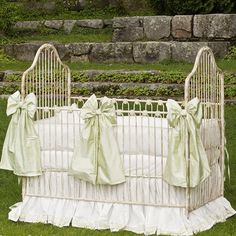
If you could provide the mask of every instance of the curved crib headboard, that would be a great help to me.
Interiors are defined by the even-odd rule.
[[[185,101],[186,103],[194,97],[198,97],[202,103],[203,117],[204,119],[202,125],[205,126],[207,122],[212,124],[217,122],[219,126],[220,132],[220,144],[217,144],[217,138],[211,145],[219,147],[220,152],[219,161],[222,173],[224,173],[224,144],[225,146],[224,121],[224,76],[222,71],[217,67],[214,56],[212,50],[208,47],[204,47],[199,50],[197,55],[193,69],[187,77],[185,81]],[[205,129],[202,133],[202,139],[205,147],[209,136]],[[221,195],[223,195],[224,189],[224,177],[221,180]],[[216,154],[208,154],[208,155],[213,155],[212,158]],[[218,135],[216,132],[216,138]]]
[[[63,64],[56,49],[53,45],[49,44],[43,44],[38,50],[36,54],[33,62],[30,68],[23,73],[21,87],[21,92],[23,97],[32,92],[37,96],[38,107],[48,107],[59,106],[70,105],[70,99],[71,73],[69,67]]]
[[[223,72],[217,67],[213,53],[210,48],[206,46],[206,47],[201,48],[198,52],[193,69],[187,77],[185,81],[185,100],[186,102],[190,100],[195,97],[199,98],[201,102],[206,103],[213,103],[224,104],[224,79]]]

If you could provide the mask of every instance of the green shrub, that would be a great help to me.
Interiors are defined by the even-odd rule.
[[[231,99],[236,97],[236,86],[226,86],[224,90],[225,96],[227,98],[231,98]]]
[[[158,14],[176,15],[179,14],[197,14],[201,13],[205,14],[212,13],[230,13],[234,11],[234,0],[185,0],[183,4],[183,0],[151,0],[153,4],[153,5],[156,9]]]
[[[19,16],[20,16],[21,8],[16,4],[9,3],[8,1],[4,0],[0,0],[0,34],[7,35],[11,35],[12,33],[12,23],[13,23],[18,20]]]
[[[4,80],[10,82],[21,82],[22,76],[19,74],[9,74],[5,76]]]
[[[229,60],[234,59],[236,59],[236,46],[232,46],[229,50],[226,56],[225,55],[225,59]]]
[[[159,83],[170,84],[172,83],[183,84],[186,77],[186,74],[185,74],[181,72],[159,72],[158,74],[144,73],[126,73],[128,74],[122,73],[105,73],[99,74],[91,78],[89,78],[86,74],[77,72],[72,72],[72,81],[74,82],[78,82],[97,81],[104,82],[125,83],[131,82],[136,83]]]

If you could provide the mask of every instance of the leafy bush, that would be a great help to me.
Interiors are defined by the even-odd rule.
[[[236,59],[236,46],[234,46],[230,48],[226,56],[225,55],[225,59],[229,60],[234,59]]]
[[[180,84],[184,83],[185,78],[186,76],[187,75],[181,72],[159,72],[158,74],[142,73],[126,73],[105,73],[99,74],[91,78],[89,78],[86,74],[77,72],[73,72],[72,75],[72,81],[77,82],[82,82],[95,81],[104,82],[125,83],[131,82],[136,83],[159,83],[168,84],[175,83]]]
[[[12,33],[12,28],[11,30],[12,23],[18,20],[18,16],[20,15],[20,7],[16,4],[12,4],[5,0],[0,0],[0,34],[7,35],[13,34]]]
[[[115,96],[124,97],[176,97],[183,96],[184,92],[183,90],[184,86],[173,86],[169,84],[180,84],[184,85],[184,81],[186,77],[185,73],[179,72],[161,72],[158,74],[152,75],[147,73],[129,74],[111,74],[113,73],[108,74],[104,73],[98,75],[91,78],[87,74],[79,72],[72,72],[72,86],[71,91],[73,95],[79,95],[88,96],[94,93],[101,96],[105,95],[111,97]],[[21,80],[21,74],[7,74],[4,78],[4,86],[1,87],[1,82],[0,85],[0,94],[9,94],[13,93],[15,89],[19,87],[19,83]],[[225,98],[230,99],[236,99],[236,74],[230,73],[225,73]],[[157,88],[153,88],[146,86],[149,83],[161,83]],[[86,84],[77,86],[75,82],[91,82],[87,87]],[[108,82],[98,85],[100,86],[93,86],[92,82],[97,82]],[[127,87],[120,84],[127,83]],[[128,83],[132,83],[132,85],[128,85]],[[45,90],[50,89],[45,87]]]
[[[179,14],[197,14],[201,13],[205,14],[212,13],[230,13],[234,11],[234,0],[188,0],[184,1],[184,5],[182,0],[151,0],[151,1],[153,5],[156,9],[158,14],[176,15]]]
[[[0,63],[4,62],[2,63],[12,62],[16,60],[10,57],[11,56],[6,55],[2,49],[0,49]]]

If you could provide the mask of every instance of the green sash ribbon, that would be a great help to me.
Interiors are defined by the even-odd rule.
[[[164,180],[170,184],[175,186],[186,187],[194,187],[205,180],[210,174],[210,169],[206,153],[203,144],[201,140],[200,131],[200,127],[202,119],[202,108],[200,102],[198,98],[194,98],[186,104],[184,111],[177,102],[173,100],[169,99],[167,102],[167,107],[168,113],[167,117],[171,130],[168,153],[168,156],[163,176]]]
[[[75,148],[69,172],[70,174],[74,175],[80,179],[87,181],[93,184],[106,184],[113,185],[125,182],[125,175],[117,141],[113,129],[113,124],[116,124],[116,117],[114,105],[111,100],[104,96],[101,100],[100,109],[96,96],[92,95],[85,103],[82,108],[81,116],[84,121],[84,125],[81,129]]]
[[[42,174],[41,161],[40,143],[39,138],[33,124],[33,118],[37,108],[36,103],[36,96],[32,93],[27,95],[23,101],[21,98],[20,92],[18,91],[12,95],[8,98],[7,111],[6,110],[7,116],[13,115],[9,124],[4,143],[2,152],[2,156],[0,164],[0,169],[12,170],[16,175],[21,176],[37,176]]]

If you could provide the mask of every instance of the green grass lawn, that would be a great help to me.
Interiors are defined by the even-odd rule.
[[[71,70],[77,71],[82,70],[125,70],[129,71],[134,70],[157,70],[164,71],[183,72],[190,73],[192,69],[193,65],[192,63],[181,62],[167,61],[162,61],[164,62],[145,64],[137,64],[119,63],[101,63],[79,62],[74,63],[68,62],[64,62],[69,66]],[[17,71],[24,71],[30,66],[32,62],[21,61],[9,59],[10,60],[2,59],[0,54],[0,71],[10,70]],[[236,59],[232,60],[217,60],[217,64],[223,71],[228,72],[236,72]]]
[[[17,178],[11,172],[0,170],[0,235],[6,236],[10,235],[51,235],[78,235],[82,236],[89,235],[99,235],[103,236],[112,234],[108,230],[102,231],[95,231],[70,227],[59,228],[51,225],[25,223],[19,222],[15,223],[7,220],[7,216],[9,211],[9,207],[15,203],[21,201],[21,186],[17,182]],[[226,124],[226,135],[228,143],[227,145],[231,160],[231,180],[230,184],[226,183],[225,196],[236,210],[236,138],[236,106],[226,106],[225,110]],[[236,235],[236,215],[223,223],[219,223],[209,230],[198,234],[200,236],[231,236]],[[0,154],[1,151],[9,119],[5,116],[6,101],[0,99]],[[120,231],[111,235],[127,236],[136,235],[133,233],[124,231]]]
[[[50,29],[44,29],[40,31],[37,32],[28,30],[23,31],[23,30],[19,31],[13,36],[4,37],[0,38],[0,45],[19,43],[25,42],[38,41],[52,41],[61,43],[65,44],[69,43],[82,42],[111,42],[112,40],[112,28],[97,29],[85,28],[81,28],[77,27],[77,29],[72,32],[73,33],[68,34],[63,31],[57,31]]]

